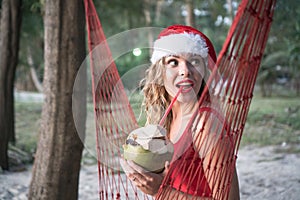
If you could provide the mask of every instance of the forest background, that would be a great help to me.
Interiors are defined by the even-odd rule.
[[[92,163],[96,161],[84,150],[84,146],[78,138],[74,138],[75,129],[73,123],[71,104],[73,80],[80,65],[87,54],[87,41],[85,31],[83,2],[73,0],[67,3],[63,1],[31,0],[24,1],[18,0],[1,0],[0,42],[1,46],[0,58],[0,163],[2,170],[17,170],[35,161],[39,163],[41,173],[36,172],[32,179],[31,190],[32,195],[39,195],[42,191],[33,191],[39,185],[50,186],[41,179],[50,180],[42,169],[58,167],[52,173],[59,173],[62,162],[73,163],[75,159],[62,153],[37,156],[37,148],[38,144],[46,149],[59,149],[64,146],[59,152],[65,152],[65,148],[77,149],[76,157],[77,167],[69,171],[78,175],[72,178],[77,180],[81,163]],[[299,153],[300,129],[300,98],[300,6],[297,0],[278,0],[271,30],[258,76],[253,100],[242,140],[242,146],[253,145],[273,145],[288,146],[286,152]],[[187,24],[200,29],[211,38],[218,53],[221,49],[234,16],[238,7],[239,1],[231,0],[160,0],[156,1],[146,0],[137,1],[131,0],[126,1],[120,0],[94,0],[107,39],[121,32],[141,27],[165,27],[171,24]],[[116,61],[121,76],[132,68],[149,59],[149,54],[143,53],[139,56],[130,53]],[[52,54],[57,47],[57,55],[77,55],[75,59],[71,59],[63,65],[64,62],[54,62],[59,59]],[[76,198],[78,181],[72,181],[71,187],[65,189],[65,198],[74,193]],[[67,43],[72,38],[79,38],[72,48],[63,51]],[[60,36],[59,43],[54,43],[55,37],[45,37],[46,34],[56,33]],[[87,109],[87,115],[82,118],[87,118],[87,123],[91,117],[88,113],[93,109],[91,104]],[[63,182],[58,178],[53,180],[58,189]],[[52,196],[60,195],[60,190],[53,189]],[[87,124],[86,134],[94,133],[88,127],[93,125]],[[66,83],[59,84],[62,79],[67,79]],[[67,181],[70,174],[63,174]],[[53,26],[60,28],[52,31]],[[64,74],[73,74],[69,78]],[[61,107],[62,113],[57,114]],[[56,164],[52,160],[58,160]]]

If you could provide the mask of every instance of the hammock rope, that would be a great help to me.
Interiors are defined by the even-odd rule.
[[[241,139],[253,94],[255,82],[271,25],[276,0],[242,0],[227,37],[216,63],[206,84],[206,87],[198,102],[203,102],[207,93],[213,91],[213,96],[218,102],[217,106],[202,107],[194,114],[184,131],[198,131],[199,133],[196,137],[197,144],[207,157],[199,159],[199,154],[194,152],[189,148],[184,150],[180,159],[190,159],[192,162],[182,162],[176,165],[171,163],[169,172],[165,177],[156,198],[161,199],[176,199],[183,198],[179,193],[170,192],[166,188],[170,185],[178,184],[178,187],[190,193],[198,188],[203,187],[202,191],[216,199],[228,199],[234,169]],[[92,0],[84,0],[86,15],[92,82],[92,86],[96,131],[99,184],[99,199],[153,199],[152,197],[144,194],[121,172],[118,159],[121,155],[123,145],[128,133],[137,128],[138,124],[130,104],[113,58]],[[194,125],[195,121],[199,121],[199,115],[205,120],[199,131]],[[179,176],[189,184],[174,183],[174,176]],[[190,144],[190,137],[183,137],[182,143]],[[212,136],[201,134],[205,129],[211,132]],[[196,176],[204,172],[205,176]],[[208,123],[214,119],[214,123]],[[210,137],[216,138],[213,141]]]

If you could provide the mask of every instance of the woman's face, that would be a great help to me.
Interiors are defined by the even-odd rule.
[[[177,100],[181,102],[187,103],[193,101],[197,101],[197,94],[199,93],[204,75],[205,75],[205,61],[201,56],[197,55],[185,54],[170,56],[166,57],[164,62],[166,71],[165,70],[164,80],[163,80],[166,90],[171,98],[172,99],[177,93],[182,86],[182,90]]]

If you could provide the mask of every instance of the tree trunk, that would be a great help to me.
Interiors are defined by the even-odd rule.
[[[156,3],[155,17],[155,21],[156,25],[160,24],[160,22],[162,6],[164,2],[163,0],[157,0]]]
[[[2,3],[1,13],[0,42],[0,109],[0,165],[3,169],[7,170],[9,169],[8,162],[8,157],[7,153],[9,140],[15,142],[14,115],[14,102],[13,89],[15,77],[15,73],[18,61],[19,39],[21,23],[21,0],[3,0]]]
[[[27,49],[27,61],[30,67],[30,77],[34,85],[38,92],[42,93],[43,92],[43,88],[41,83],[38,78],[34,65],[33,54],[32,56],[32,51],[29,46]]]
[[[20,65],[18,65],[18,72],[16,73],[22,74],[22,76],[18,76],[15,81],[14,88],[15,90],[24,91],[37,91],[37,90],[33,81],[30,71],[28,70],[28,66]]]
[[[193,0],[185,0],[186,7],[187,11],[187,16],[185,17],[185,21],[186,25],[190,26],[195,27],[195,23],[194,10]]]
[[[41,82],[39,81],[37,73],[34,67],[30,67],[30,76],[36,90],[41,93],[43,92],[43,87]]]
[[[145,19],[145,26],[148,27],[152,25],[151,10],[151,0],[144,0],[144,4],[143,11]],[[149,46],[151,46],[150,44],[154,43],[153,42],[153,33],[150,31],[149,31],[147,36],[148,40]],[[149,49],[150,53],[149,55],[151,55],[153,50],[154,49]]]
[[[296,76],[297,77],[293,78],[292,83],[292,85],[295,91],[297,96],[300,96],[300,80],[299,82],[300,78],[300,77]]]
[[[232,0],[226,0],[228,8],[227,6],[227,10],[228,14],[230,17],[232,21],[234,18],[234,14]]]
[[[33,173],[29,191],[29,199],[54,199],[58,200],[63,199],[78,199],[78,187],[80,166],[83,144],[80,139],[76,130],[72,115],[72,98],[73,86],[77,72],[84,59],[85,53],[85,23],[83,1],[72,0],[68,1],[62,0],[46,0],[44,21],[45,31],[45,66],[43,86],[45,96],[45,100],[42,111],[42,116],[39,134],[39,140],[33,168]],[[83,98],[73,106],[84,108],[82,114],[82,122],[85,122],[86,114],[85,103],[85,94]]]

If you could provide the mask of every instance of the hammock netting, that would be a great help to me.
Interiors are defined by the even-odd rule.
[[[210,123],[204,128],[217,133],[213,136],[219,140],[212,140],[202,138],[198,140],[203,151],[210,152],[208,157],[203,159],[203,163],[187,167],[179,164],[172,168],[172,163],[168,172],[156,197],[158,199],[179,199],[179,193],[170,193],[166,188],[172,180],[171,174],[182,167],[185,174],[180,175],[189,183],[193,183],[193,187],[203,187],[202,181],[203,177],[197,176],[198,171],[204,171],[206,181],[210,183],[209,190],[213,198],[223,200],[228,198],[229,193],[240,142],[253,94],[254,87],[260,64],[270,28],[276,0],[242,0],[227,37],[216,63],[206,84],[206,89],[199,101],[203,101],[206,92],[212,92],[218,103],[217,113],[212,112],[205,108],[199,109],[198,116],[201,112],[205,119],[210,120],[221,113],[222,117],[217,124]],[[97,153],[99,176],[99,199],[152,199],[153,197],[144,194],[127,178],[120,168],[119,159],[122,153],[122,147],[128,134],[133,130],[139,127],[135,116],[130,104],[108,44],[92,0],[85,0],[86,17],[88,33],[88,41],[90,53],[90,63],[91,69],[97,144]],[[212,148],[211,140],[215,142],[219,148]],[[187,129],[191,129],[193,123],[189,123]],[[184,190],[188,190],[192,186],[188,184]],[[197,116],[195,113],[191,120],[196,120]],[[94,51],[101,45],[100,50]],[[201,136],[201,129],[198,134]]]

